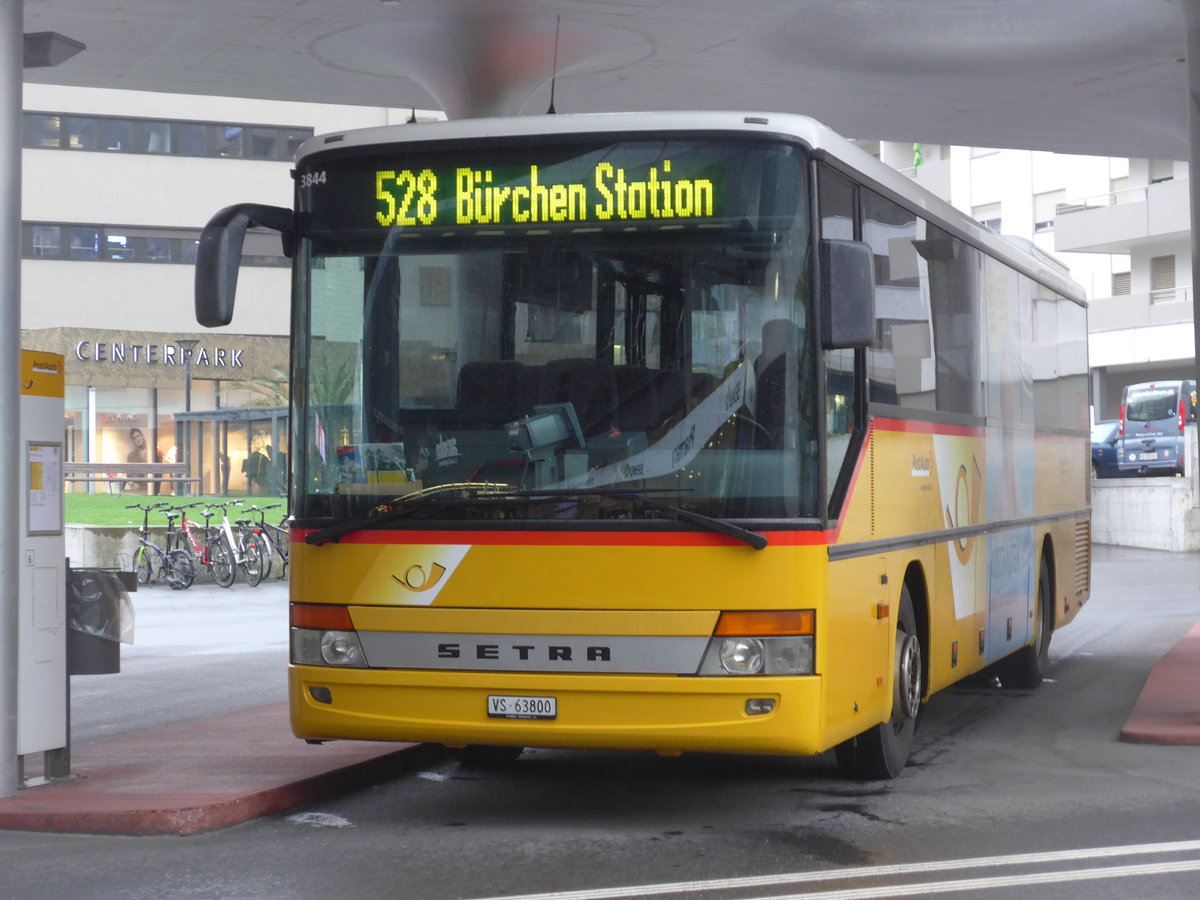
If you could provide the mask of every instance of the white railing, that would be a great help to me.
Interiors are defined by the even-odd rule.
[[[1154,184],[1141,185],[1066,201],[1056,204],[1056,216],[1112,206],[1147,201],[1149,189],[1162,181]],[[1184,185],[1190,179],[1170,179]]]
[[[1166,302],[1188,302],[1192,300],[1192,287],[1188,286],[1177,287],[1154,290],[1149,292],[1150,300],[1151,304]]]

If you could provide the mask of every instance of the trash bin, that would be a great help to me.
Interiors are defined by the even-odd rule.
[[[68,566],[66,571],[67,585],[67,674],[111,674],[120,672],[120,642],[131,643],[133,638],[133,611],[124,576],[128,573],[96,568],[75,568]]]

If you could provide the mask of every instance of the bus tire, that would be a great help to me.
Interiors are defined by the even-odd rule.
[[[1049,558],[1043,554],[1039,567],[1034,616],[1035,634],[1032,644],[1023,647],[997,664],[996,674],[1004,688],[1026,690],[1035,688],[1042,683],[1049,662],[1049,649],[1053,628],[1053,594]]]
[[[524,747],[514,746],[488,745],[468,745],[458,750],[456,754],[460,765],[467,768],[481,769],[498,768],[508,765],[516,761],[524,751]]]
[[[895,669],[893,677],[893,707],[890,719],[837,746],[835,752],[839,768],[845,776],[865,780],[877,780],[897,778],[907,762],[915,732],[923,692],[922,651],[911,597],[906,583],[902,590],[898,622],[895,637]]]

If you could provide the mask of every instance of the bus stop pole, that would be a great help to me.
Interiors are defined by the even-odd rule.
[[[0,135],[6,136],[0,142],[0,458],[9,462],[0,468],[0,509],[8,510],[10,527],[0,529],[0,641],[0,799],[15,796],[19,787],[17,727],[19,592],[12,587],[19,583],[18,559],[19,537],[14,526],[19,502],[19,468],[22,458],[19,451],[20,377],[20,303],[22,76],[23,68],[23,0],[0,0]]]

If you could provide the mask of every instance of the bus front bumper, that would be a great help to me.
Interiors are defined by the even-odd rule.
[[[817,755],[831,746],[822,736],[821,681],[819,676],[759,677],[703,677],[611,675],[556,675],[552,678],[528,674],[332,668],[292,665],[289,670],[292,730],[298,738],[436,742],[451,745],[490,744],[544,747]],[[551,719],[490,717],[489,697],[554,698],[556,716]]]

